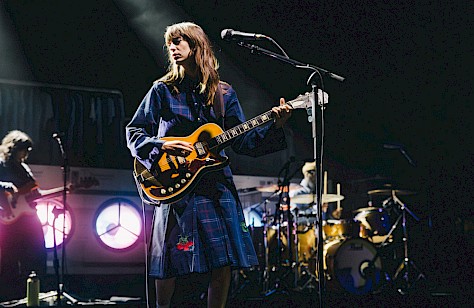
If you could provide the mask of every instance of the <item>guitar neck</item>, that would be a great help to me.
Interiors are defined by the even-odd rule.
[[[210,147],[212,148],[216,146],[220,146],[229,141],[251,130],[268,122],[273,119],[271,115],[271,110],[264,113],[251,119],[228,130],[220,134],[213,138],[214,142],[209,142]]]
[[[36,190],[25,195],[25,200],[29,203],[31,203],[40,199],[46,198],[50,198],[55,197],[59,195],[64,191],[64,187],[57,187],[59,188],[55,188],[44,190]]]

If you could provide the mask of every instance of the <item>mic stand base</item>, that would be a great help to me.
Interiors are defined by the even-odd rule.
[[[70,305],[75,305],[80,301],[64,291],[64,285],[60,283],[60,291],[61,289],[59,296],[58,295],[58,291],[56,290],[48,292],[46,297],[43,297],[39,299],[42,300],[46,301],[48,300],[47,299],[52,297],[53,301],[48,301],[49,302],[54,303],[54,305],[59,306],[64,306],[65,304]],[[59,297],[59,301],[58,303],[58,299]]]

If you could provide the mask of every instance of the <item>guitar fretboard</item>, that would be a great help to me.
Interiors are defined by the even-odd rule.
[[[220,146],[234,138],[239,136],[245,133],[254,128],[264,124],[269,121],[273,119],[271,115],[271,110],[266,112],[249,120],[230,129],[220,134],[208,141],[209,148],[215,148],[216,146]],[[312,99],[312,93],[305,93],[304,95],[300,95],[295,99],[285,103],[294,109],[305,108],[311,107]],[[319,100],[323,101],[323,92],[324,94],[324,102],[327,102],[327,93],[318,90],[318,94]]]
[[[217,141],[217,145],[220,145],[251,130],[254,128],[264,124],[271,120],[272,120],[271,111],[268,111],[264,113],[247,121],[232,128],[213,138]]]

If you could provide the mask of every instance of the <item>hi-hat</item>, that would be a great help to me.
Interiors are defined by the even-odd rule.
[[[406,190],[390,189],[374,189],[376,190],[371,190],[367,192],[368,195],[377,196],[391,196],[393,191],[396,195],[411,195],[416,194],[415,192]]]
[[[307,204],[314,203],[316,199],[316,195],[314,194],[300,194],[302,195],[298,195],[291,197],[291,201],[292,203],[303,204]],[[344,195],[330,194],[323,194],[322,197],[322,203],[336,202],[344,199]]]
[[[272,193],[277,191],[281,188],[276,184],[265,185],[267,186],[256,187],[257,191],[264,192]],[[289,191],[293,191],[302,188],[302,186],[298,184],[294,183],[290,183],[289,190]]]

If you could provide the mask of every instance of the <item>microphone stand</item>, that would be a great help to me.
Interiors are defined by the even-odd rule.
[[[327,70],[310,64],[306,64],[292,59],[287,56],[283,56],[261,47],[251,44],[246,43],[243,41],[238,41],[237,45],[250,49],[252,54],[263,54],[269,56],[273,58],[292,65],[297,68],[309,69],[314,72],[318,72],[323,75],[331,78],[341,82],[344,81],[345,78]],[[274,42],[273,40],[270,41]]]
[[[292,65],[297,68],[310,69],[312,72],[308,81],[312,80],[314,75],[317,73],[321,76],[326,76],[336,80],[342,82],[345,78],[322,68],[312,65],[303,63],[292,59],[285,55],[281,55],[255,45],[247,43],[242,40],[238,42],[239,46],[250,49],[252,54],[262,54]],[[322,198],[321,189],[318,184],[318,178],[321,177],[322,165],[322,160],[321,163],[320,168],[316,168],[315,184],[316,190],[316,198],[315,203],[317,207],[317,213],[318,247],[318,278],[319,283],[318,287],[319,295],[319,307],[323,307],[324,287],[323,288],[324,279],[322,229],[322,206],[321,202]],[[321,100],[318,100],[318,90],[315,81],[312,82],[312,87],[314,98],[312,101],[311,116],[309,119],[312,124],[313,150],[315,162],[319,161],[319,154],[316,124],[316,104]],[[321,102],[321,108],[323,111],[325,103],[327,103],[325,93],[321,93],[322,97]],[[272,38],[270,41],[274,42]]]
[[[62,232],[63,236],[62,246],[61,265],[61,274],[59,274],[59,260],[57,254],[57,244],[55,234],[55,229],[53,226],[54,246],[54,262],[53,260],[56,275],[57,277],[57,297],[56,302],[57,306],[61,306],[61,296],[69,300],[72,304],[76,304],[78,300],[68,294],[64,290],[64,283],[65,253],[66,221],[66,213],[67,191],[67,183],[69,168],[67,155],[62,143],[61,138],[62,133],[54,133],[53,137],[58,143],[61,154],[63,161],[62,170],[63,168],[63,185],[62,198],[63,208],[59,209],[55,208],[53,211],[56,220],[60,213],[62,211],[63,219],[63,228]]]

